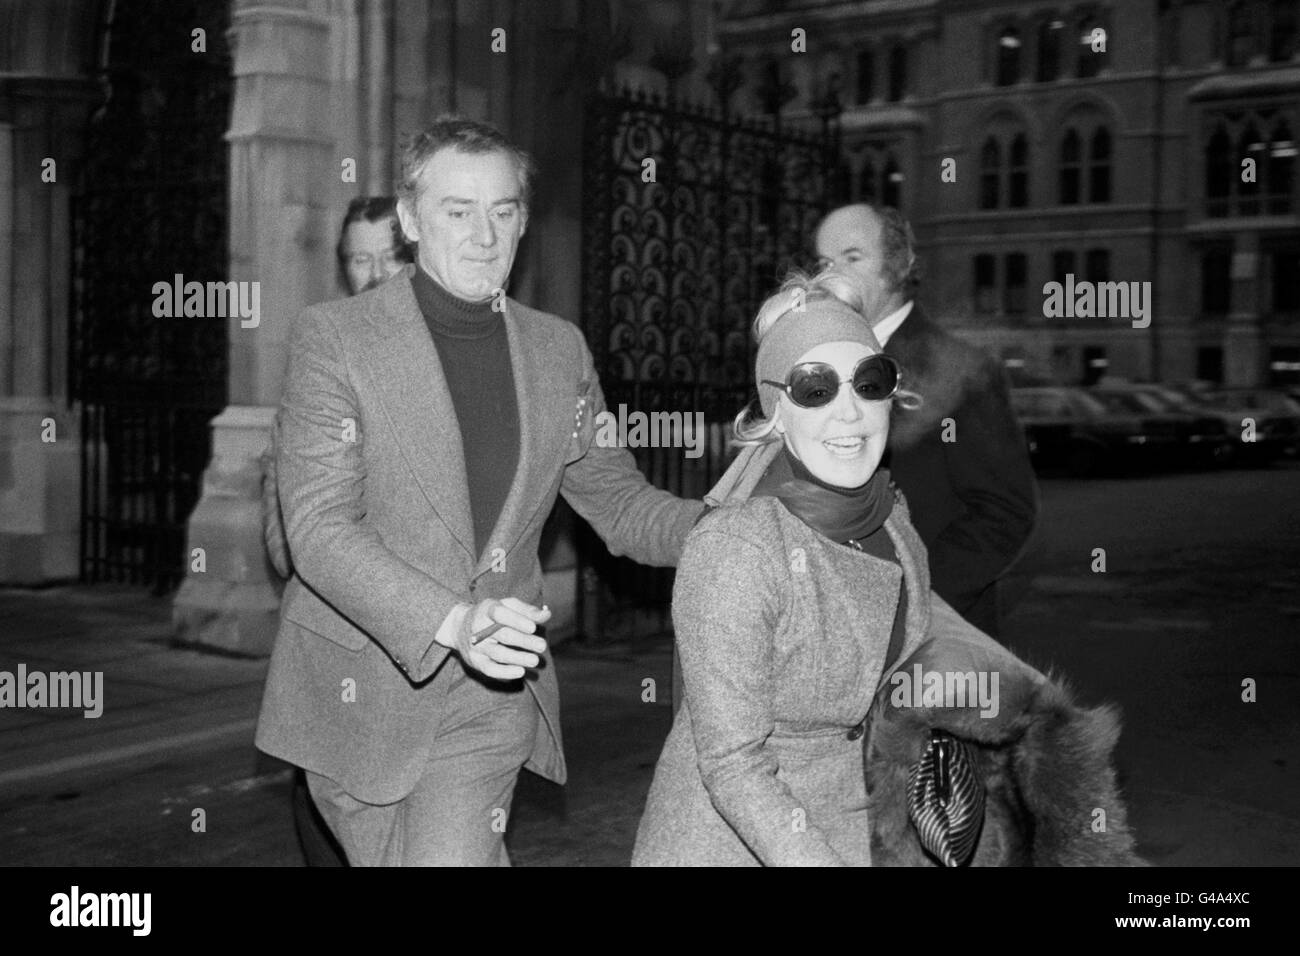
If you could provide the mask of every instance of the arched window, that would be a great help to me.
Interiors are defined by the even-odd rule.
[[[1227,22],[1227,66],[1245,66],[1255,53],[1255,34],[1251,6],[1243,0],[1239,0],[1229,7]]]
[[[1111,198],[1111,137],[1106,127],[1099,127],[1093,134],[1090,146],[1089,165],[1089,201],[1093,203],[1109,202]]]
[[[990,254],[977,254],[973,259],[975,311],[979,313],[995,313],[997,309],[996,258]]]
[[[1001,31],[998,40],[996,75],[996,85],[1001,86],[1016,85],[1020,79],[1022,45],[1019,32],[1015,27],[1007,27]]]
[[[1088,78],[1097,76],[1109,48],[1110,37],[1105,32],[1101,23],[1095,16],[1087,15],[1079,21],[1078,54],[1076,69],[1076,76],[1080,78]]]
[[[1202,252],[1201,312],[1207,315],[1224,315],[1230,310],[1231,296],[1231,253],[1228,248],[1214,247]]]
[[[1269,52],[1269,59],[1274,62],[1285,62],[1291,60],[1295,53],[1297,22],[1297,7],[1296,0],[1272,0],[1271,9],[1271,30]]]
[[[889,56],[889,81],[888,100],[893,101],[900,101],[904,96],[907,89],[907,51],[903,45],[897,44],[891,50]]]
[[[1079,136],[1075,129],[1071,128],[1065,132],[1060,151],[1059,204],[1064,205],[1072,205],[1080,202],[1081,159],[1081,145]]]
[[[872,51],[864,50],[857,53],[856,104],[866,104],[871,102],[874,96],[874,81],[875,61]]]
[[[991,136],[985,141],[980,154],[980,192],[979,209],[997,209],[1000,203],[1001,157],[1001,148],[996,138]]]
[[[884,205],[897,209],[901,207],[901,190],[904,177],[891,152],[884,167],[882,190],[882,201]]]
[[[1259,178],[1264,172],[1265,148],[1254,122],[1247,122],[1238,140],[1238,156],[1243,159],[1250,158],[1255,161],[1255,174],[1253,182],[1241,180],[1237,183],[1238,197],[1237,211],[1239,215],[1248,216],[1258,215],[1260,211],[1259,202]]]
[[[1061,39],[1065,28],[1065,22],[1059,19],[1052,18],[1041,22],[1038,32],[1038,54],[1037,81],[1048,82],[1056,80],[1060,74]]]
[[[1009,253],[1004,258],[1003,313],[1014,316],[1024,315],[1026,308],[1027,260],[1024,253]]]
[[[1110,281],[1110,252],[1106,249],[1089,249],[1085,254],[1085,280],[1097,283]]]
[[[1287,124],[1283,119],[1274,126],[1269,146],[1268,167],[1266,176],[1268,213],[1275,215],[1287,215],[1291,210],[1294,185],[1294,164],[1297,153],[1297,147]]]
[[[1010,161],[1008,191],[1009,207],[1014,208],[1025,208],[1028,204],[1028,148],[1026,136],[1022,132],[1013,138],[1010,150]]]
[[[1211,137],[1206,148],[1205,179],[1206,213],[1208,217],[1222,217],[1227,215],[1230,190],[1233,175],[1230,139],[1225,129],[1220,125]]]
[[[874,158],[868,154],[859,175],[860,201],[874,204],[879,194]]]

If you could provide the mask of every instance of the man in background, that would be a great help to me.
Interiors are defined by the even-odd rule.
[[[816,249],[822,265],[831,265],[860,282],[876,336],[902,367],[902,387],[922,396],[920,409],[893,408],[886,462],[907,499],[913,523],[928,549],[933,589],[974,626],[995,637],[999,629],[998,581],[1022,552],[1035,525],[1039,493],[1023,433],[1011,409],[1007,384],[1001,368],[989,355],[938,327],[914,299],[919,275],[911,227],[897,210],[856,204],[830,211],[816,231]]]
[[[361,196],[350,201],[344,218],[336,251],[339,275],[350,296],[376,288],[397,274],[414,259],[413,251],[402,235],[393,196]],[[295,768],[291,798],[295,827],[308,866],[347,866],[345,855],[312,801],[303,769]],[[282,580],[291,577],[293,567],[286,540],[279,499],[276,488],[274,431],[272,442],[263,458],[263,525],[268,557]]]

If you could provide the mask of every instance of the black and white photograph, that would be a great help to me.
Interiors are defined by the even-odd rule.
[[[1252,926],[1252,900],[1231,874],[1300,865],[1300,2],[1262,0],[0,0],[0,866],[77,872],[35,921],[149,934],[148,893],[115,900],[95,869],[325,867],[1050,867],[1110,871],[1117,890],[1091,908],[1097,925],[1228,931]]]

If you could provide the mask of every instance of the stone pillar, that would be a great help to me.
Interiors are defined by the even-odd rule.
[[[261,528],[261,460],[280,395],[291,322],[305,305],[337,297],[333,257],[335,208],[358,187],[344,186],[340,172],[344,156],[358,160],[357,182],[365,183],[366,146],[351,138],[342,156],[336,156],[334,72],[352,60],[332,46],[341,34],[356,40],[354,31],[334,29],[356,23],[351,10],[320,13],[321,5],[311,0],[283,0],[272,7],[253,0],[236,0],[230,32],[235,86],[230,133],[230,280],[259,283],[261,316],[257,327],[244,328],[236,316],[230,324],[230,406],[213,421],[213,456],[204,476],[202,496],[188,522],[187,555],[203,548],[202,566],[192,558],[172,611],[179,639],[257,655],[269,654],[277,627],[280,584],[266,557]]]
[[[10,18],[22,27],[0,53],[0,584],[40,584],[75,578],[78,572],[80,451],[76,411],[68,406],[66,355],[71,263],[69,197],[79,164],[82,132],[94,89],[83,73],[93,33],[94,17],[83,4],[66,0],[49,4],[26,4]]]

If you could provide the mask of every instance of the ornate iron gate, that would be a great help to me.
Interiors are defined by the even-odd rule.
[[[633,448],[638,463],[655,485],[688,497],[702,497],[731,459],[726,445],[733,416],[753,397],[751,323],[757,308],[791,266],[807,266],[812,233],[828,201],[827,174],[832,154],[828,138],[758,120],[737,119],[626,90],[599,93],[587,111],[584,176],[583,325],[610,409],[702,413],[709,424],[707,449],[699,459],[686,459],[682,448]],[[579,629],[593,618],[583,605],[595,596],[598,635],[665,629],[673,573],[611,558],[597,538],[584,530],[579,537]]]
[[[225,280],[227,265],[227,130],[231,88],[230,61],[226,46],[227,4],[194,0],[127,0],[110,5],[101,29],[99,70],[105,97],[90,120],[86,160],[73,203],[74,286],[70,360],[72,392],[81,405],[82,480],[81,579],[149,584],[159,594],[178,584],[183,573],[185,521],[197,501],[210,446],[209,422],[226,404],[227,328],[223,318],[163,318],[154,316],[155,282]],[[204,30],[205,53],[193,50],[197,29]]]

